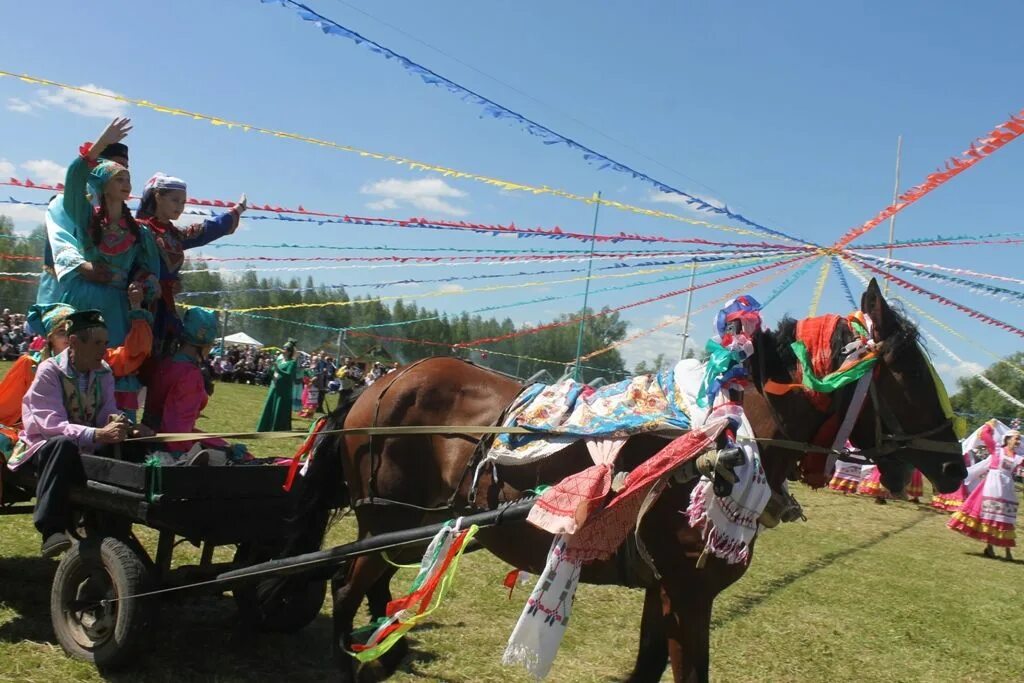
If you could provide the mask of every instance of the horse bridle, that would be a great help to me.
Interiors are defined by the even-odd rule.
[[[959,454],[961,450],[959,443],[950,443],[926,438],[953,426],[952,418],[947,418],[932,428],[909,434],[905,432],[899,419],[886,401],[879,395],[872,370],[868,393],[874,409],[875,423],[874,427],[875,443],[873,447],[859,450],[862,455],[871,460],[890,458],[893,453],[905,449],[947,454]],[[786,429],[770,396],[763,388],[766,380],[765,365],[765,354],[757,351],[760,384],[759,393],[764,397],[777,427],[786,439],[757,439],[760,443],[792,450],[826,450],[830,453],[839,454],[837,451],[795,441],[786,433]],[[885,341],[874,344],[881,363],[881,354]],[[757,345],[763,348],[763,335],[758,334]],[[863,404],[859,410],[863,413]]]

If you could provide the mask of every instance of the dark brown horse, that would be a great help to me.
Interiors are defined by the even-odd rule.
[[[386,438],[347,435],[322,439],[303,485],[306,510],[318,520],[315,534],[322,530],[323,496],[354,508],[361,538],[432,523],[471,511],[490,509],[540,484],[552,484],[593,464],[581,443],[536,464],[500,468],[498,482],[487,470],[470,492],[478,439],[463,436],[407,435]],[[669,486],[645,517],[639,533],[662,578],[656,581],[625,545],[613,559],[584,566],[583,582],[641,587],[646,591],[640,630],[640,648],[630,681],[658,681],[670,661],[675,681],[708,681],[711,609],[715,596],[742,576],[746,568],[711,557],[702,569],[695,563],[704,548],[699,531],[689,528],[684,514],[694,482]],[[882,352],[873,381],[875,398],[862,409],[854,434],[857,445],[878,457],[887,485],[898,492],[911,465],[920,469],[942,492],[956,489],[965,474],[952,427],[945,416],[914,326],[888,306],[874,281],[862,298],[862,307],[875,323],[874,336]],[[516,381],[456,359],[438,358],[422,361],[383,378],[336,412],[329,427],[464,425],[494,425],[523,387]],[[837,391],[825,411],[813,407],[803,391],[768,397],[760,391],[765,381],[794,382],[796,361],[788,345],[793,341],[794,321],[787,320],[774,332],[758,333],[751,371],[757,391],[747,390],[743,407],[758,437],[808,443],[829,416],[846,410],[852,390]],[[366,597],[374,618],[384,614],[394,569],[379,555],[357,557],[332,581],[336,652],[343,681],[357,678],[355,661],[346,654],[357,608]],[[488,550],[510,565],[535,573],[541,572],[552,537],[528,524],[482,529],[476,538]],[[769,444],[760,449],[770,487],[778,492],[801,454]],[[618,467],[627,471],[659,451],[667,441],[651,434],[630,438],[618,458]],[[393,671],[406,651],[402,642],[381,659],[385,674]],[[833,340],[836,368],[851,330],[841,327]],[[414,561],[419,558],[407,556],[391,560]],[[336,497],[343,483],[344,501]]]

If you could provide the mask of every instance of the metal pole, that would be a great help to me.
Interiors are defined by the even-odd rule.
[[[592,233],[590,245],[590,253],[588,263],[583,304],[581,310],[581,317],[578,332],[578,336],[573,378],[578,382],[580,377],[580,357],[582,353],[582,348],[585,319],[588,302],[593,258],[595,246],[595,242],[600,206],[601,192],[599,191],[594,194],[595,208]]]
[[[692,263],[687,302],[682,343],[681,348],[680,360],[685,359],[685,355],[688,342],[688,334],[690,323],[690,318],[692,307],[696,268],[698,266],[695,258]]]
[[[892,205],[896,204],[899,195],[900,175],[901,157],[902,135],[898,135],[894,185]],[[891,259],[893,250],[892,243],[894,239],[894,232],[896,215],[894,214],[890,216],[889,225],[889,241],[888,258]],[[888,277],[884,283],[883,294],[887,295],[889,284]],[[891,264],[887,264],[887,274],[891,273]]]
[[[272,560],[219,574],[215,580],[219,585],[230,584],[267,575],[282,576],[309,572],[319,567],[336,566],[351,558],[397,547],[426,544],[451,521],[411,529],[401,530],[363,539],[341,546],[295,556]],[[523,522],[536,500],[531,498],[520,502],[511,503],[499,509],[468,515],[460,519],[463,529],[473,526],[488,527]]]
[[[227,308],[223,308],[222,311],[223,314],[222,319],[221,350],[221,354],[222,356],[226,355],[226,342],[225,340],[229,313]]]

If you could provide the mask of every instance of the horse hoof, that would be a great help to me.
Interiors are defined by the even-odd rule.
[[[409,646],[406,639],[402,638],[387,652],[379,658],[378,662],[383,672],[384,678],[389,677],[395,673],[409,652]]]

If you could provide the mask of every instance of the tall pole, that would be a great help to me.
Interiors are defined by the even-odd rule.
[[[899,195],[900,175],[901,157],[902,135],[898,135],[896,159],[894,187],[892,205],[896,204]],[[892,214],[889,220],[889,240],[888,259],[892,258],[895,224],[896,215]],[[883,293],[887,295],[889,284],[887,277],[883,289]],[[887,266],[887,275],[891,270],[891,262]]]
[[[228,323],[228,317],[229,313],[227,308],[223,308],[222,311],[223,315],[222,316],[221,343],[221,354],[222,356],[226,355],[226,344],[225,340],[227,327]]]
[[[593,259],[600,206],[601,192],[599,191],[594,194],[595,209],[586,279],[583,304],[581,310],[581,316],[578,331],[578,338],[573,376],[574,380],[579,381],[580,375],[580,357],[582,353],[582,348],[585,319],[588,302]]]
[[[689,284],[689,288],[685,318],[682,343],[681,347],[680,360],[684,360],[687,347],[689,334],[690,318],[692,307],[696,269],[697,265],[695,257],[691,267],[691,272]]]

